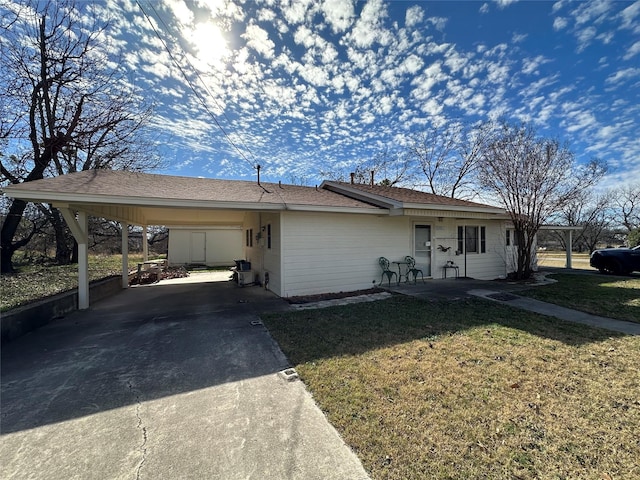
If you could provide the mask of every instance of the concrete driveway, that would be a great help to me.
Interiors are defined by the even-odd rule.
[[[132,288],[93,306],[89,311],[76,312],[2,347],[1,398],[0,476],[5,479],[368,479],[359,461],[325,419],[300,381],[290,381],[280,372],[288,367],[286,360],[259,320],[258,312],[288,309],[288,304],[258,287],[239,288],[228,282],[192,283],[206,278],[195,275],[185,281],[164,281],[155,285]]]

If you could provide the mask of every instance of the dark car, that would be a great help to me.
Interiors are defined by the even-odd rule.
[[[640,245],[633,248],[608,248],[594,251],[590,257],[590,265],[598,269],[601,273],[614,274],[629,274],[634,271],[640,271]]]

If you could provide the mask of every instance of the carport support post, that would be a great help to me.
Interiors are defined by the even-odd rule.
[[[69,208],[59,207],[58,208],[70,229],[78,245],[78,310],[89,309],[89,289],[88,266],[88,217],[86,212],[78,212],[77,217]]]
[[[128,272],[128,224],[121,222],[122,248],[121,246],[122,254],[122,288],[127,289],[129,285]]]
[[[572,231],[573,230],[569,229],[565,231],[566,249],[566,268],[568,269],[572,269]]]
[[[144,262],[148,261],[148,242],[147,238],[148,228],[145,224],[143,227],[142,234],[142,240],[143,256],[143,260]]]

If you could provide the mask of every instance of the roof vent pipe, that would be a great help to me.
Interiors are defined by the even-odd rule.
[[[374,186],[374,177],[375,171],[373,170],[371,170],[371,186]]]
[[[257,184],[260,185],[260,175],[261,165],[258,164],[256,168],[257,168]]]
[[[351,173],[350,174],[351,180],[351,184],[354,184],[355,182],[355,173],[353,172]]]

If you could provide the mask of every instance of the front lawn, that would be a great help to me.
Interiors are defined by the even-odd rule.
[[[537,287],[533,289],[518,293],[532,298],[597,315],[640,323],[640,277],[621,277],[595,274],[591,275],[562,273],[550,275],[550,278],[557,279],[557,283]]]
[[[401,296],[384,301],[263,316],[266,325],[294,366],[324,412],[360,458],[373,479],[447,479],[468,478],[501,479],[567,478],[578,479],[632,479],[640,475],[640,379],[637,362],[640,357],[640,338],[563,322],[479,299],[455,302],[427,302]]]

